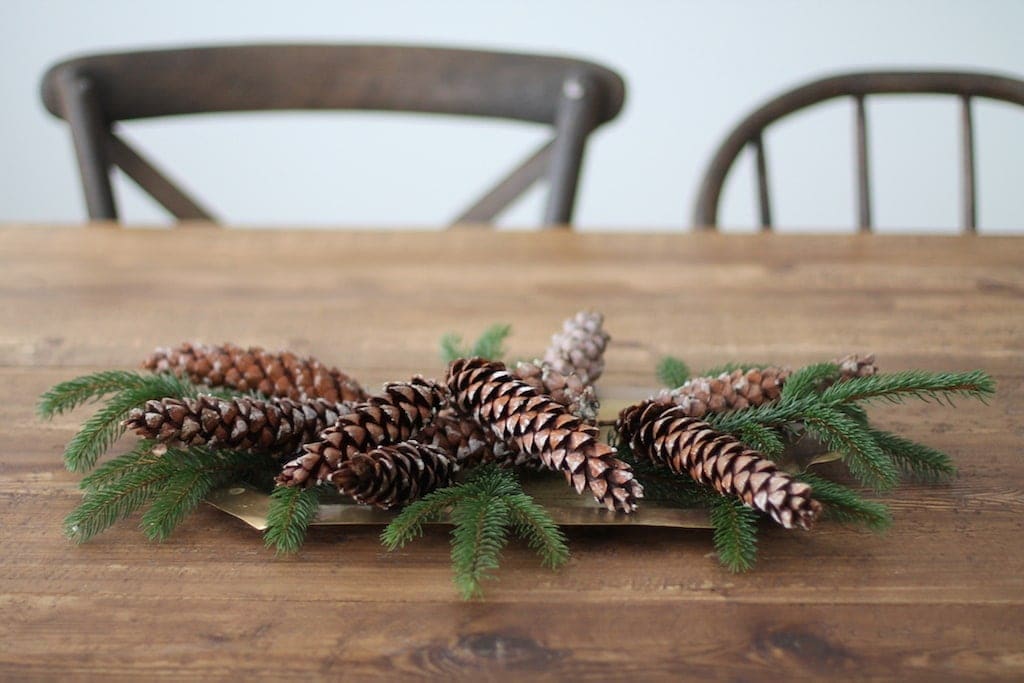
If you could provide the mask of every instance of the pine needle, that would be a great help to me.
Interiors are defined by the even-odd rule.
[[[118,521],[125,518],[145,504],[175,472],[163,462],[158,462],[138,469],[119,479],[116,486],[106,487],[87,492],[82,502],[65,520],[65,532],[69,538],[79,543],[84,542],[108,528]]]
[[[407,506],[386,526],[381,535],[382,544],[390,551],[396,550],[422,535],[424,525],[441,519],[446,511],[472,491],[465,489],[464,484],[457,484],[445,488],[436,490]]]
[[[568,560],[569,552],[564,534],[544,508],[537,504],[532,497],[524,493],[517,493],[505,497],[504,501],[511,516],[514,529],[519,537],[527,541],[528,545],[536,551],[541,558],[542,565],[553,569],[562,565]]]
[[[148,400],[170,397],[181,398],[195,395],[195,386],[170,374],[140,376],[141,381],[134,385],[121,391],[111,398],[85,422],[66,447],[64,455],[65,466],[72,472],[85,472],[92,468],[100,456],[108,450],[125,431],[123,421],[131,409],[142,405]]]
[[[115,371],[104,371],[82,376],[57,384],[44,393],[40,398],[37,408],[38,415],[46,420],[55,416],[69,411],[91,400],[98,399],[109,394],[140,387],[147,377],[135,372],[113,370]]]
[[[440,350],[443,363],[447,365],[457,359],[469,356],[469,350],[463,347],[463,341],[461,336],[451,333],[443,335],[440,341]]]
[[[132,451],[107,462],[95,469],[80,482],[79,487],[84,491],[94,490],[110,485],[129,474],[159,462],[165,456],[153,452],[156,441],[145,439],[140,441]]]
[[[671,356],[665,356],[659,362],[656,369],[656,373],[659,381],[665,388],[672,389],[678,388],[691,378],[691,371],[685,362],[678,358]]]
[[[898,483],[898,471],[892,460],[877,444],[869,431],[847,415],[826,406],[816,406],[804,412],[803,419],[809,431],[818,436],[829,449],[840,453],[853,476],[864,485],[873,488],[876,492],[891,491]]]
[[[887,507],[880,502],[866,500],[850,488],[808,472],[804,472],[794,476],[812,487],[812,497],[825,505],[825,517],[843,523],[853,523],[862,524],[876,531],[886,530],[891,524],[891,516]]]
[[[914,398],[922,400],[948,401],[957,396],[973,398],[984,400],[994,394],[995,384],[990,376],[981,371],[954,373],[937,373],[915,370],[853,378],[834,384],[823,392],[821,400],[831,403],[844,403],[877,400],[883,400],[898,403],[908,398]]]
[[[482,358],[493,361],[501,361],[504,355],[503,343],[511,331],[511,326],[507,324],[494,324],[486,329],[476,341],[470,351],[469,355]]]
[[[185,517],[197,507],[210,491],[230,479],[230,474],[223,472],[212,472],[202,468],[190,468],[176,472],[167,479],[153,498],[151,508],[143,515],[141,525],[143,531],[149,540],[160,541],[165,540]]]
[[[278,555],[296,553],[303,543],[309,526],[315,517],[319,508],[319,493],[315,487],[305,488],[279,486],[272,492],[267,518],[267,527],[264,533],[264,543],[266,547],[274,547]]]
[[[756,560],[757,548],[757,514],[735,497],[717,496],[711,504],[710,518],[714,528],[714,535],[713,539],[720,563],[734,573],[744,572],[752,568]]]
[[[835,380],[839,375],[839,367],[834,363],[820,363],[801,368],[789,376],[784,383],[781,394],[782,400],[800,398],[814,395],[818,393],[820,388]]]
[[[500,554],[507,541],[507,528],[509,520],[509,509],[502,498],[479,494],[464,500],[452,510],[452,519],[455,524],[452,534],[451,557],[455,574],[454,583],[464,599],[482,596],[482,581],[493,578],[491,573],[498,568]]]
[[[910,478],[919,481],[933,483],[947,481],[956,478],[957,470],[949,456],[940,451],[881,430],[871,429],[870,433],[883,451],[892,458],[899,469]]]
[[[776,430],[751,421],[740,428],[738,438],[745,444],[754,450],[759,452],[770,460],[777,460],[784,454],[785,444],[782,438]]]

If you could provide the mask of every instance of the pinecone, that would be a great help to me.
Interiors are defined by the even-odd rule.
[[[322,431],[317,438],[303,446],[305,453],[285,465],[277,479],[278,485],[303,486],[321,482],[345,460],[355,454],[408,440],[413,434],[427,425],[446,400],[447,392],[439,383],[417,377],[406,383],[391,383],[385,385],[383,393],[355,406],[351,413],[339,417],[335,424]]]
[[[707,423],[687,415],[681,407],[649,401],[622,410],[616,425],[619,437],[629,443],[636,457],[645,457],[678,473],[687,473],[696,481],[713,487],[721,494],[738,496],[746,505],[765,512],[785,528],[810,528],[822,507],[811,496],[811,488],[782,471],[771,461],[730,435],[715,430]]]
[[[567,480],[580,493],[588,486],[596,500],[611,510],[633,511],[644,492],[628,464],[614,457],[615,450],[601,442],[597,428],[586,424],[548,396],[541,395],[528,384],[513,377],[502,363],[476,358],[455,360],[449,367],[448,384],[455,407],[493,432],[497,438],[528,457],[539,459],[548,469],[564,471]]]
[[[735,410],[757,406],[779,398],[784,383],[792,373],[791,369],[771,366],[766,368],[739,369],[713,377],[700,377],[691,379],[679,387],[671,390],[662,390],[653,400],[665,404],[676,404],[688,417],[701,418],[708,413]],[[870,376],[877,373],[874,353],[861,358],[856,355],[849,355],[835,361],[840,370],[839,382],[855,377]]]
[[[249,397],[226,399],[209,396],[200,396],[194,399],[167,398],[147,401],[143,408],[132,408],[124,425],[142,436],[164,442],[179,442],[190,446],[203,445],[243,449],[271,450],[291,454],[297,451],[303,444],[316,439],[319,433],[336,422],[340,416],[351,412],[352,403],[334,403],[321,399],[298,401],[285,398],[262,400]]]
[[[550,345],[546,351],[543,360],[555,370],[563,375],[577,375],[584,385],[593,385],[602,374],[604,367],[603,355],[610,337],[602,328],[603,316],[596,312],[582,311],[564,322],[562,331],[553,335]]]
[[[461,467],[472,467],[489,462],[512,466],[521,464],[526,458],[498,440],[490,430],[484,430],[476,420],[458,415],[452,408],[445,408],[439,412],[427,426],[412,435],[412,440],[440,448]]]
[[[328,481],[335,485],[340,492],[350,496],[359,503],[373,505],[384,509],[407,504],[438,488],[446,487],[452,483],[452,477],[457,467],[441,448],[412,441],[407,441],[391,446],[384,446],[365,453],[357,453],[341,462],[338,469],[328,474]]]
[[[575,374],[565,375],[557,371],[544,361],[535,360],[530,362],[519,362],[513,373],[517,378],[527,383],[539,393],[548,395],[557,402],[567,408],[571,413],[592,424],[596,423],[600,405],[596,397],[596,393],[592,385],[587,385]]]
[[[365,400],[366,394],[357,382],[338,369],[325,366],[313,358],[300,358],[290,352],[270,353],[258,347],[246,349],[230,344],[220,346],[194,345],[187,342],[175,349],[159,348],[143,362],[143,367],[158,372],[170,372],[208,386],[227,386],[242,391],[256,390],[266,395],[293,399],[322,398],[332,402]]]

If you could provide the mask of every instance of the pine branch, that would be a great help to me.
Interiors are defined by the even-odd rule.
[[[132,473],[161,461],[164,456],[162,452],[154,452],[154,448],[157,444],[154,440],[145,439],[140,441],[132,451],[107,462],[97,468],[81,480],[79,487],[84,491],[94,490],[111,485],[118,480]]]
[[[820,363],[801,368],[789,376],[783,385],[781,396],[782,400],[799,398],[816,395],[821,387],[834,384],[840,373],[839,365],[832,363]]]
[[[812,497],[825,505],[825,516],[842,523],[859,523],[877,531],[885,530],[891,523],[891,516],[887,507],[881,503],[864,499],[850,488],[808,472],[803,472],[794,476],[812,487]]]
[[[143,515],[141,525],[143,531],[149,540],[160,541],[165,540],[187,515],[193,511],[212,490],[230,480],[230,472],[212,472],[203,468],[190,468],[176,472],[168,478],[154,497],[150,509]]]
[[[749,570],[755,564],[757,549],[757,513],[734,497],[717,496],[712,503],[710,516],[714,529],[714,543],[720,563],[732,572],[737,573]]]
[[[161,485],[173,475],[174,471],[161,461],[138,469],[119,479],[114,485],[87,492],[82,502],[65,520],[65,533],[72,539],[79,543],[84,542],[126,517],[146,503],[157,491]]]
[[[870,432],[847,415],[826,406],[816,406],[805,411],[803,419],[808,429],[820,438],[828,448],[841,454],[852,475],[862,483],[878,492],[892,490],[898,482],[898,472],[892,460],[876,443]]]
[[[981,371],[954,373],[937,373],[915,370],[853,378],[833,385],[822,393],[822,401],[829,403],[845,403],[876,400],[886,400],[897,404],[908,398],[951,402],[953,397],[959,396],[984,400],[994,394],[995,384],[990,376]]]
[[[507,541],[507,528],[509,521],[509,510],[502,497],[479,495],[464,500],[452,510],[452,518],[455,525],[452,534],[451,557],[455,573],[454,582],[465,600],[482,595],[481,581],[492,578],[490,572],[498,568],[500,553]]]
[[[137,385],[119,392],[85,422],[66,447],[64,455],[65,466],[71,471],[83,472],[92,468],[100,456],[109,449],[125,430],[123,422],[130,410],[143,404],[148,400],[170,397],[182,398],[195,395],[196,389],[194,385],[168,374],[141,376],[141,381]]]
[[[727,412],[707,414],[703,419],[709,423],[718,430],[732,434],[740,438],[743,429],[750,424],[758,425],[770,428],[781,429],[789,423],[800,421],[810,406],[821,405],[820,399],[813,398],[792,399],[769,402],[753,407]]]
[[[514,529],[539,555],[543,566],[557,568],[565,563],[569,556],[565,535],[543,507],[536,503],[533,498],[523,492],[504,497],[504,501],[511,516]]]
[[[511,326],[507,324],[496,324],[487,328],[476,341],[470,351],[470,356],[482,358],[495,361],[502,360],[505,352],[502,346],[504,341],[511,332]]]
[[[440,349],[442,360],[446,365],[459,358],[466,357],[469,355],[469,351],[463,345],[462,337],[453,333],[443,335],[440,341]]]
[[[101,398],[106,395],[139,387],[147,377],[135,372],[114,370],[116,371],[104,371],[78,377],[55,385],[41,396],[37,408],[40,418],[48,419],[71,410],[91,400]]]
[[[464,498],[474,494],[474,489],[467,489],[465,484],[458,484],[436,490],[407,506],[386,526],[381,535],[382,544],[390,551],[401,548],[414,539],[422,536],[424,525],[441,519],[446,511]]]
[[[880,448],[890,457],[904,474],[916,480],[926,482],[937,482],[948,481],[956,477],[957,471],[949,456],[940,451],[881,430],[871,429],[870,433]]]
[[[782,438],[776,430],[750,421],[741,427],[737,436],[742,442],[771,460],[778,460],[784,453],[785,445]]]
[[[672,389],[679,387],[685,383],[691,376],[691,371],[685,362],[678,358],[671,356],[665,356],[659,362],[656,369],[657,376],[659,381],[665,388]]]
[[[319,508],[319,490],[315,487],[308,488],[279,486],[272,492],[267,518],[267,525],[264,535],[265,547],[274,547],[278,555],[296,553],[303,543],[309,526],[315,517]]]

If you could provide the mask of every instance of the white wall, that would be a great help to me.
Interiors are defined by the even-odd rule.
[[[506,3],[436,0],[429,2],[314,2],[70,0],[0,0],[0,221],[81,221],[85,215],[67,129],[45,113],[38,99],[38,79],[48,64],[74,53],[184,44],[261,41],[335,41],[423,43],[570,54],[600,61],[620,71],[628,82],[627,106],[619,119],[595,135],[587,157],[576,216],[581,229],[677,229],[688,224],[699,176],[715,145],[739,116],[778,90],[831,71],[871,67],[945,67],[982,69],[1024,76],[1024,1],[967,1],[701,2],[534,0]],[[231,223],[309,225],[441,225],[542,138],[543,131],[517,124],[437,120],[391,115],[323,113],[213,116],[129,124],[127,134]],[[928,98],[899,103],[881,98],[869,104],[877,222],[886,230],[952,229],[958,221],[957,110],[954,101]],[[778,223],[804,229],[849,227],[855,218],[849,104],[825,105],[781,126],[768,138]],[[989,232],[1024,228],[1020,187],[1024,172],[1024,110],[985,102],[977,108],[980,224]],[[726,224],[751,225],[755,215],[749,162],[732,175],[722,215]],[[167,222],[160,209],[123,181],[118,186],[123,213],[134,223]],[[539,217],[542,196],[536,191],[505,216],[504,225],[534,225]]]

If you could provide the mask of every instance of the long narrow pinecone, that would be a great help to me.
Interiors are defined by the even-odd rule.
[[[158,372],[171,372],[207,386],[226,386],[242,391],[256,390],[266,395],[293,399],[320,398],[335,402],[364,400],[367,394],[356,381],[336,368],[326,366],[314,358],[301,358],[290,352],[270,353],[258,347],[244,348],[228,343],[221,346],[192,344],[187,342],[174,349],[159,348],[143,362],[143,367]]]
[[[604,351],[611,337],[602,329],[603,315],[597,312],[581,311],[564,322],[562,331],[552,336],[551,344],[546,351],[543,360],[555,370],[564,375],[577,375],[584,385],[593,385],[602,374],[604,367]]]
[[[167,443],[176,442],[191,446],[201,445],[273,451],[288,455],[295,453],[305,443],[315,440],[321,431],[334,424],[340,416],[351,412],[352,403],[334,403],[321,399],[295,400],[284,398],[264,400],[248,397],[225,399],[209,396],[200,396],[194,399],[167,398],[147,401],[143,407],[132,409],[124,425],[141,436]]]
[[[359,503],[373,505],[384,509],[407,504],[438,488],[450,485],[457,467],[454,462],[441,448],[412,441],[406,441],[392,446],[384,446],[365,453],[357,453],[341,462],[338,469],[328,475],[328,481],[336,486],[340,492],[350,496]]]
[[[285,465],[277,479],[279,485],[304,486],[324,481],[346,459],[357,453],[366,452],[374,448],[398,443],[406,440],[429,423],[435,414],[444,404],[447,394],[445,388],[436,382],[417,377],[406,383],[392,383],[385,385],[383,393],[355,406],[351,413],[340,417],[334,425],[322,431],[317,439],[303,446],[305,453]]]
[[[563,471],[570,484],[580,493],[587,487],[597,500],[611,510],[633,511],[644,492],[628,464],[614,457],[615,450],[600,441],[598,429],[585,423],[548,396],[541,395],[527,383],[513,377],[501,363],[475,358],[455,360],[449,367],[448,384],[455,407],[493,432],[497,438],[525,455],[538,459],[550,470]]]
[[[518,362],[513,373],[517,378],[529,384],[539,393],[548,395],[575,415],[589,423],[596,423],[600,406],[593,386],[584,383],[580,377],[574,374],[566,375],[559,372],[543,361],[536,360],[528,362]]]
[[[724,495],[737,495],[745,504],[766,513],[785,528],[800,527],[809,528],[820,512],[820,504],[811,497],[811,488],[782,471],[771,461],[730,435],[715,430],[705,422],[688,416],[681,407],[646,400],[621,412],[616,427],[620,438],[629,443],[635,456],[647,458],[680,474],[687,473],[696,481],[711,486]]]
[[[656,402],[676,404],[688,417],[701,418],[710,413],[742,409],[761,405],[767,402],[777,400],[786,381],[793,372],[787,368],[770,366],[765,368],[738,369],[715,376],[693,378],[675,389],[661,391],[655,398]],[[839,366],[839,381],[876,374],[875,356],[871,354],[862,358],[856,355],[848,355],[834,362]]]

